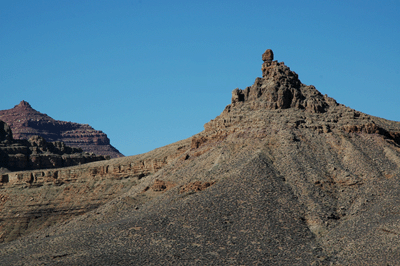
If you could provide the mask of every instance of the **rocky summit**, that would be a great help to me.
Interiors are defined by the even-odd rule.
[[[93,129],[90,125],[56,120],[45,114],[39,112],[32,108],[30,104],[26,101],[22,101],[12,109],[0,111],[0,119],[8,124],[12,130],[15,139],[28,139],[34,135],[39,135],[49,142],[60,141],[64,142],[67,146],[79,148],[86,152],[93,153],[100,155],[107,155],[113,158],[122,157],[123,155],[114,147],[110,143],[110,141],[106,134],[101,131]]]
[[[256,78],[255,83],[243,90],[235,89],[232,94],[232,101],[219,116],[205,125],[205,130],[192,137],[140,155],[115,159],[66,168],[9,173],[7,179],[3,179],[0,194],[0,240],[0,265],[398,265],[400,258],[400,123],[371,116],[349,108],[322,94],[314,86],[302,84],[297,74],[282,62],[274,61],[272,50],[263,55],[262,78]]]

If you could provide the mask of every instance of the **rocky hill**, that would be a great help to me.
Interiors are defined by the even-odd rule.
[[[110,141],[106,134],[101,131],[93,129],[90,125],[56,120],[45,114],[39,112],[32,108],[30,104],[26,101],[22,101],[12,109],[0,111],[0,119],[8,124],[11,128],[15,139],[29,139],[31,136],[36,135],[42,136],[47,142],[60,141],[64,142],[67,146],[81,148],[83,151],[93,153],[100,155],[107,155],[113,158],[122,157],[123,155],[115,148],[110,143]]]
[[[205,125],[205,130],[192,137],[141,155],[53,170],[9,173],[3,178],[0,200],[1,227],[0,265],[187,265],[397,265],[400,258],[400,123],[370,116],[347,107],[320,93],[315,87],[302,84],[296,73],[284,64],[273,60],[273,52],[267,50],[263,57],[263,77],[256,79],[253,85],[243,90],[234,89],[231,102],[219,116]],[[30,176],[38,177],[30,182]]]
[[[67,146],[62,142],[58,141],[49,143],[42,137],[36,135],[32,136],[27,140],[14,140],[10,127],[4,122],[0,120],[0,174],[1,174],[11,171],[16,171],[51,168],[56,168],[70,166],[103,160],[109,159],[109,156],[98,156],[92,153],[83,152],[81,148],[72,148]]]

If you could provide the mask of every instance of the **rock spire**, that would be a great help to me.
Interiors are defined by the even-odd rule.
[[[273,61],[273,52],[269,48],[262,56],[264,62],[262,66],[263,78],[256,78],[255,83],[251,86],[243,90],[236,88],[232,93],[232,104],[227,106],[226,111],[229,112],[234,107],[244,103],[251,104],[252,109],[271,109],[269,110],[294,108],[303,109],[310,112],[317,113],[323,113],[327,111],[330,106],[337,106],[336,100],[323,95],[312,85],[308,86],[304,84],[299,80],[298,75],[282,62]]]
[[[274,57],[273,51],[271,49],[267,49],[262,56],[262,59],[264,62],[261,69],[264,77],[267,75],[267,69],[272,65]]]

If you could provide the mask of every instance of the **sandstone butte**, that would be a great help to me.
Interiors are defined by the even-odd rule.
[[[112,158],[122,157],[123,155],[114,147],[110,144],[110,140],[104,132],[94,129],[87,124],[82,124],[56,120],[45,114],[39,112],[32,108],[30,104],[26,101],[22,101],[12,109],[4,110],[0,110],[0,119],[8,124],[12,130],[14,139],[24,139],[28,140],[31,136],[38,135],[42,137],[48,142],[60,141],[64,142],[66,146],[80,148],[85,152],[92,153],[99,155],[106,155]]]
[[[400,256],[400,123],[368,115],[345,106],[316,90],[314,86],[301,84],[297,74],[282,62],[274,61],[270,51],[262,64],[263,78],[257,78],[251,87],[233,90],[232,101],[218,117],[205,124],[204,130],[190,138],[159,148],[145,154],[65,168],[10,173],[3,175],[0,193],[0,265],[399,265]]]

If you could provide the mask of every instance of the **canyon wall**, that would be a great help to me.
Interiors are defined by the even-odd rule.
[[[46,114],[41,113],[32,108],[30,104],[26,101],[22,101],[12,109],[0,111],[0,119],[7,123],[13,131],[13,135],[15,139],[28,139],[34,135],[39,135],[49,142],[58,141],[64,142],[66,146],[81,148],[84,152],[94,153],[98,155],[107,155],[113,158],[122,157],[123,155],[114,147],[110,144],[110,140],[105,133],[99,130],[96,130],[87,124],[82,124],[64,121],[55,120]]]

